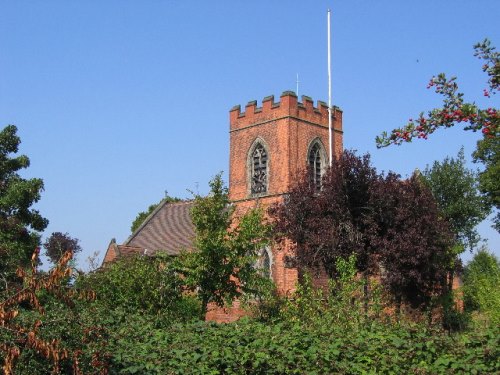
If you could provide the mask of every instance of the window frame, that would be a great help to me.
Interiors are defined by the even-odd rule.
[[[318,136],[309,142],[308,150],[307,148],[306,163],[307,169],[312,173],[310,177],[310,181],[315,187],[317,191],[321,190],[321,184],[322,178],[327,168],[327,158],[325,149],[323,144],[320,138]],[[319,158],[320,167],[319,176],[319,181],[317,181],[317,174],[316,170],[311,170],[311,154],[316,147]]]

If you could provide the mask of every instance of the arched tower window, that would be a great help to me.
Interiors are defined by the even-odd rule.
[[[321,190],[321,181],[322,173],[324,168],[321,151],[321,145],[316,141],[310,149],[308,157],[308,164],[311,175],[310,176],[310,181],[314,186],[316,190]]]
[[[251,194],[257,194],[266,193],[268,186],[268,155],[266,150],[261,143],[257,143],[252,152],[251,157]]]

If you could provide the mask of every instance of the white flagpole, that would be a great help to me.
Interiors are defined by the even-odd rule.
[[[331,168],[332,162],[332,115],[331,92],[331,29],[330,24],[331,12],[328,8],[327,26],[328,30],[327,31],[328,35],[327,39],[328,39],[328,79],[328,113],[329,135],[329,164]]]

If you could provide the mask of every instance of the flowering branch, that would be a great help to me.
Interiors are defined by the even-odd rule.
[[[392,144],[399,145],[406,142],[410,142],[415,138],[427,139],[428,135],[443,127],[448,128],[461,123],[465,125],[463,130],[481,131],[488,138],[498,137],[500,133],[500,114],[498,109],[490,107],[481,110],[475,103],[466,103],[463,99],[463,93],[459,92],[456,77],[447,78],[443,72],[431,78],[427,88],[433,87],[437,93],[444,97],[442,108],[436,108],[426,113],[422,112],[416,120],[410,119],[405,126],[393,130],[389,133],[383,132],[381,136],[376,137],[377,148],[386,147]],[[475,51],[474,56],[486,61],[481,70],[487,73],[489,78],[488,83],[489,89],[483,89],[483,95],[488,98],[495,94],[500,88],[500,53],[495,51],[489,40],[485,39],[482,43],[478,43],[474,47]]]

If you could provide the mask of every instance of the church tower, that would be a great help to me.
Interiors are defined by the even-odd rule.
[[[265,97],[261,107],[257,107],[257,101],[252,101],[247,104],[243,113],[239,105],[232,108],[230,112],[230,156],[229,179],[229,197],[238,210],[245,210],[259,205],[266,208],[270,205],[281,201],[297,175],[309,166],[313,172],[313,181],[319,185],[322,175],[328,164],[329,135],[328,122],[328,105],[320,100],[315,108],[311,97],[303,96],[300,103],[295,93],[290,91],[284,91],[279,102],[274,102],[274,96]],[[285,256],[290,250],[288,244],[285,249],[263,249],[263,265],[269,266],[269,272],[279,289],[284,293],[293,289],[297,280],[297,269],[286,267]],[[332,147],[334,155],[341,153],[343,148],[342,111],[335,106],[332,111]]]

